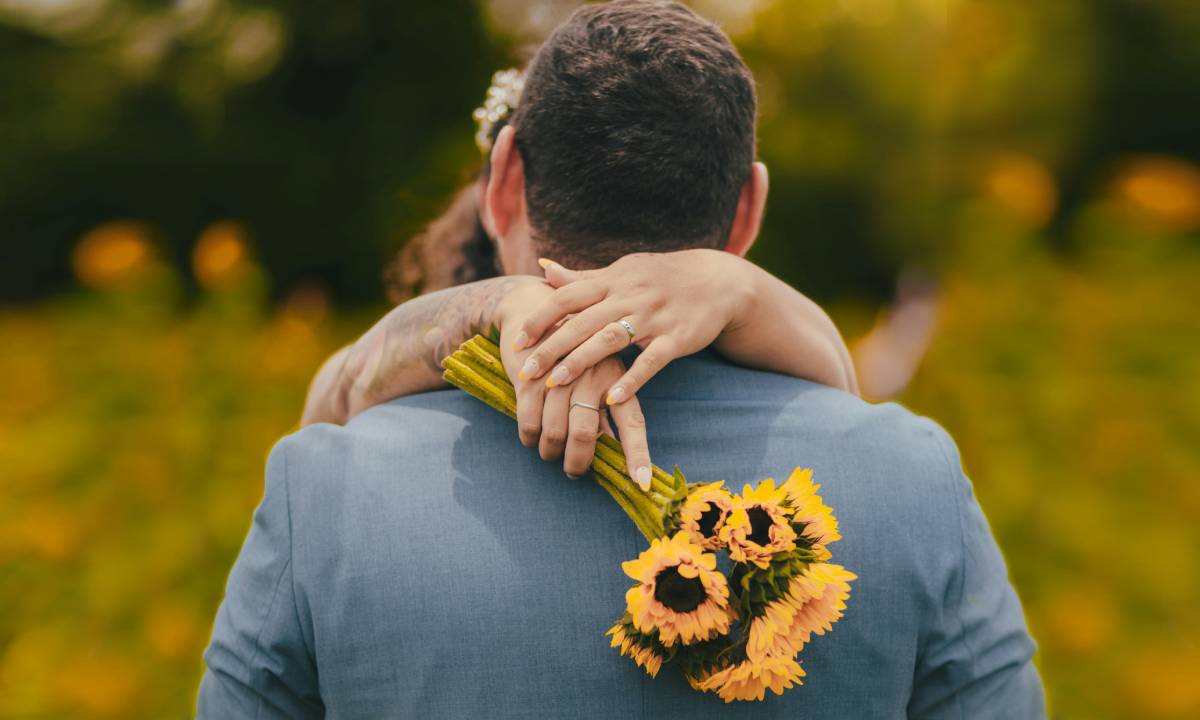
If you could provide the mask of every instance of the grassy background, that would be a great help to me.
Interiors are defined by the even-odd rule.
[[[334,315],[318,297],[298,295],[275,307],[264,302],[259,272],[248,264],[233,283],[209,292],[188,312],[162,309],[181,283],[165,268],[150,262],[120,286],[73,295],[35,309],[0,313],[0,409],[0,666],[0,717],[46,716],[113,717],[186,715],[193,696],[213,612],[261,491],[264,454],[274,440],[294,427],[307,380],[326,353],[368,321],[364,314]],[[956,268],[945,275],[940,327],[929,358],[901,400],[943,423],[957,439],[1041,645],[1040,662],[1056,717],[1189,717],[1199,710],[1200,562],[1200,322],[1197,315],[1200,253],[1173,234],[1140,231],[1112,206],[1092,209],[1097,252],[1084,262],[1067,267],[1016,230],[987,245],[964,247]],[[861,307],[835,312],[852,333],[866,324]]]

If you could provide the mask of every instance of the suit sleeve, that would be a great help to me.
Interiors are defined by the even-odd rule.
[[[303,638],[293,587],[290,512],[285,444],[276,445],[267,462],[265,495],[254,515],[252,527],[228,579],[225,597],[217,613],[210,644],[204,655],[206,670],[199,690],[197,714],[200,719],[281,718],[322,718],[325,712],[319,697],[315,664]]]
[[[922,638],[908,713],[912,718],[1044,718],[1046,713],[1041,681],[1032,660],[1036,646],[1027,629],[1021,604],[1009,580],[1003,558],[962,467],[954,444],[943,430],[930,423],[951,479],[961,547],[944,576],[942,603]]]

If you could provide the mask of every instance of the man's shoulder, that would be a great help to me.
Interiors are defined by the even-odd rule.
[[[905,487],[934,485],[945,491],[949,483],[961,488],[963,480],[957,448],[946,431],[937,423],[897,403],[869,403],[849,393],[801,379],[733,366],[708,356],[691,365],[688,372],[667,377],[664,386],[651,389],[644,402],[649,422],[668,423],[674,427],[658,428],[669,438],[690,434],[697,451],[708,445],[748,458],[749,453],[757,453],[773,464],[793,457],[797,463],[822,462],[845,473],[885,474],[892,479],[892,494],[905,492]]]
[[[460,391],[444,390],[400,398],[368,409],[343,426],[325,423],[309,425],[280,439],[271,452],[286,469],[288,482],[296,491],[319,495],[330,494],[343,497],[346,493],[368,489],[372,482],[430,470],[446,471],[462,438],[499,449],[502,431],[507,419]],[[509,443],[516,446],[514,431]]]
[[[877,489],[877,483],[885,483],[892,502],[915,496],[940,506],[954,495],[970,489],[963,475],[956,446],[942,426],[896,403],[869,404],[854,395],[806,381],[702,359],[680,363],[687,374],[664,372],[661,382],[646,387],[643,402],[656,461],[661,465],[725,467],[721,459],[730,456],[758,463],[742,463],[745,473],[727,473],[724,479],[739,482],[754,478],[752,466],[761,466],[765,476],[785,470],[769,467],[782,461],[826,465],[850,485],[861,485],[863,491]],[[445,473],[464,452],[483,453],[501,465],[530,453],[518,444],[512,421],[456,389],[404,397],[367,410],[344,426],[314,424],[282,438],[273,452],[283,456],[293,482],[341,492],[349,475],[359,488],[377,478],[424,472]]]

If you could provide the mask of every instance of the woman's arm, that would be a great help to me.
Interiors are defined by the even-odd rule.
[[[342,424],[364,409],[396,397],[443,388],[441,362],[464,341],[493,327],[513,327],[553,292],[540,277],[512,276],[485,280],[424,295],[395,307],[355,343],[338,351],[320,368],[310,387],[301,423],[328,422]],[[537,447],[544,460],[564,457],[564,470],[570,475],[583,475],[591,463],[596,439],[601,431],[612,433],[605,413],[575,409],[574,400],[599,408],[610,384],[626,371],[618,358],[609,357],[584,370],[578,383],[550,392],[540,384],[517,383],[518,435],[524,446]],[[636,399],[612,409],[612,420],[620,432],[630,470],[641,485],[648,487],[650,462],[643,417]],[[518,368],[528,353],[504,349],[506,367]]]
[[[803,378],[859,395],[859,388],[851,355],[835,324],[820,306],[790,286],[754,264],[743,260],[751,295],[740,314],[715,341],[714,348],[727,359],[739,364]]]
[[[536,292],[535,287],[545,289],[545,284],[539,278],[516,276],[488,279],[431,293],[408,301],[394,308],[353,344],[341,349],[325,362],[310,386],[301,422],[305,425],[318,422],[344,423],[362,410],[394,398],[444,387],[440,362],[466,340],[478,333],[487,333],[493,323],[499,324],[499,312],[503,301],[517,292]]]
[[[815,303],[757,266],[728,252],[696,249],[670,253],[630,255],[603,269],[575,272],[550,261],[543,261],[549,283],[559,289],[527,318],[516,335],[518,348],[538,341],[541,345],[528,356],[522,372],[528,380],[546,375],[551,386],[570,383],[582,369],[631,344],[622,320],[634,328],[633,342],[644,349],[624,376],[613,385],[608,398],[609,405],[626,401],[656,373],[673,360],[711,345],[731,361],[812,380],[857,394],[858,386],[848,349],[831,320]]]
[[[494,278],[421,296],[392,310],[357,342],[339,351],[324,364],[311,385],[302,422],[345,422],[366,408],[397,397],[442,387],[440,362],[463,341],[496,325],[504,331],[503,355],[517,391],[519,437],[525,446],[537,446],[547,461],[565,453],[568,474],[580,474],[590,460],[592,442],[564,442],[594,435],[597,418],[580,411],[588,426],[577,426],[571,400],[583,398],[589,405],[598,405],[605,396],[632,468],[650,467],[644,421],[634,393],[669,361],[711,345],[733,361],[812,380],[857,393],[857,385],[847,349],[832,322],[819,307],[781,281],[737,256],[717,251],[695,250],[674,253],[631,255],[601,270],[577,272],[546,262],[548,284],[533,277]],[[627,372],[613,356],[632,341],[619,320],[629,320],[637,330],[636,343],[644,349]],[[601,413],[599,430],[605,429],[606,420]]]

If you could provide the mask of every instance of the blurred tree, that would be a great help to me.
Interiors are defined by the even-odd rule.
[[[168,259],[183,269],[203,228],[222,220],[241,221],[277,292],[315,280],[345,303],[377,300],[381,262],[438,209],[476,158],[469,118],[493,69],[520,60],[510,49],[546,33],[575,3],[552,0],[466,0],[416,5],[375,0],[311,3],[181,0],[174,3],[84,0],[8,0],[0,5],[0,188],[0,300],[32,299],[67,287],[70,249],[86,232],[113,220],[148,222]],[[772,197],[756,259],[817,298],[884,300],[904,265],[942,266],[952,258],[956,207],[984,186],[1043,242],[1067,248],[1068,218],[1109,178],[1120,155],[1133,152],[1196,159],[1200,149],[1190,118],[1199,105],[1200,5],[1192,0],[1060,0],[1049,4],[1010,0],[697,0],[696,7],[726,24],[758,77],[761,102],[761,153],[773,169]]]
[[[343,0],[321,3],[246,3],[223,0],[186,0],[175,4],[67,1],[56,14],[34,0],[17,1],[0,9],[0,81],[6,92],[0,107],[0,300],[30,299],[64,287],[69,280],[69,249],[88,229],[111,219],[138,218],[154,226],[167,256],[183,268],[199,233],[214,220],[233,217],[244,222],[278,289],[317,278],[346,301],[378,299],[381,262],[403,232],[461,177],[461,167],[472,157],[470,113],[504,47],[486,34],[477,5],[469,0],[414,5],[383,0]],[[416,211],[400,200],[403,188],[418,206]]]

